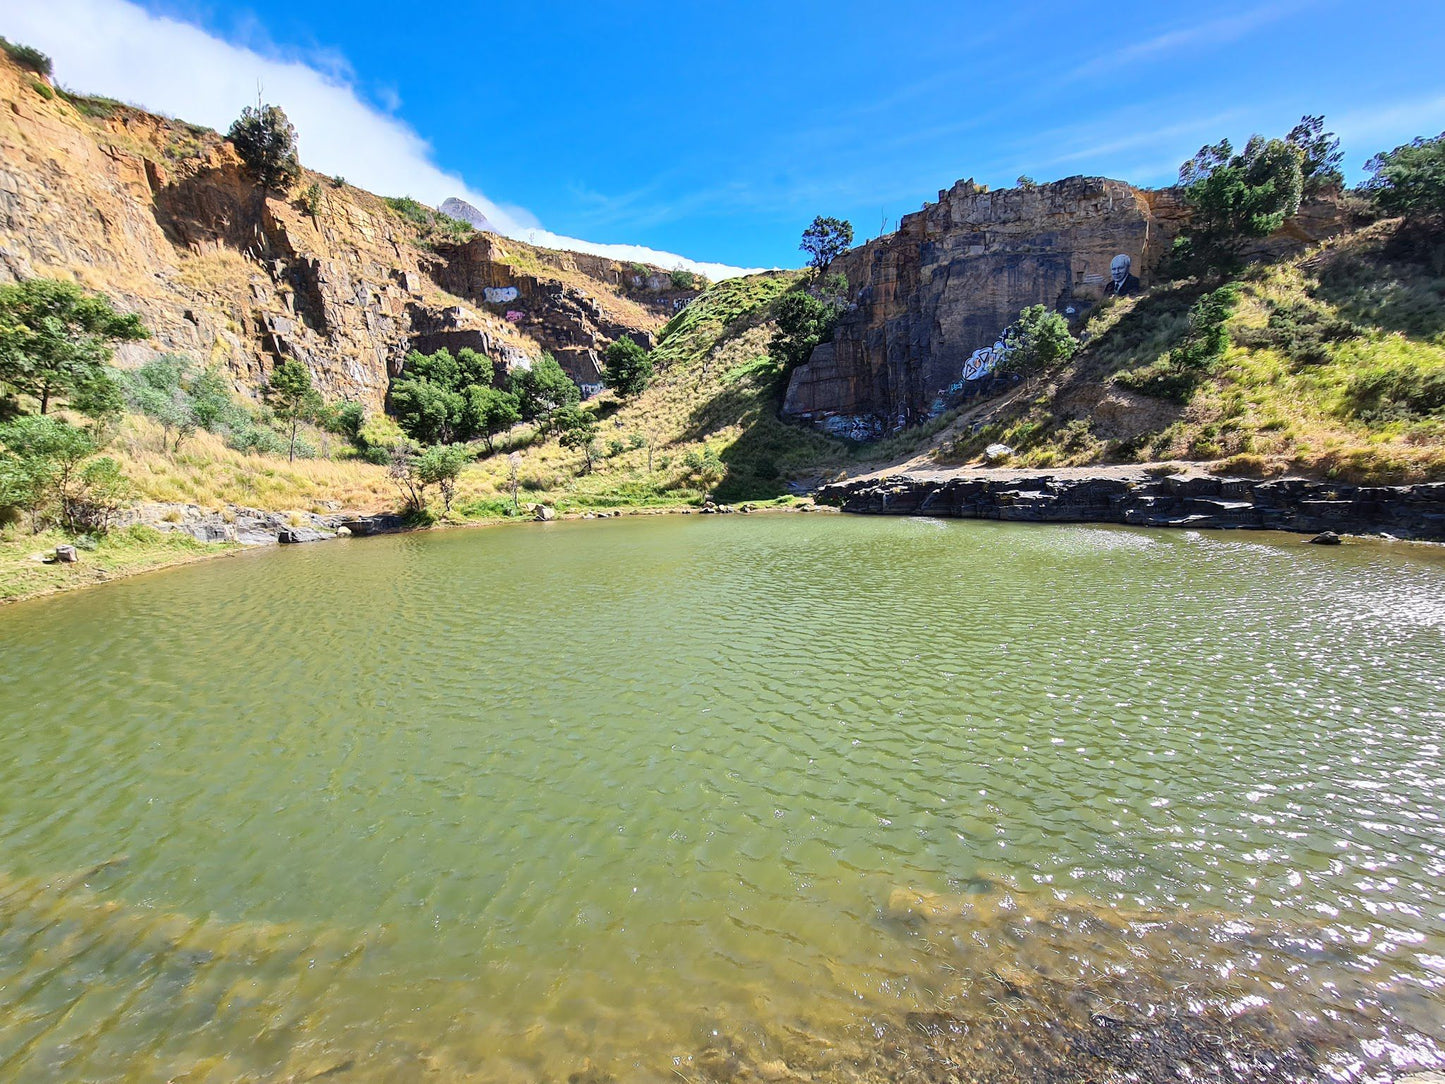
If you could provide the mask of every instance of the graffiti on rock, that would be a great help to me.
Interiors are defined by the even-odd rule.
[[[483,289],[484,300],[488,303],[496,304],[510,302],[516,300],[519,295],[518,287],[512,286],[505,287],[487,287]]]
[[[508,310],[505,315],[506,320],[516,323],[522,321],[525,315],[522,311],[514,310]]]

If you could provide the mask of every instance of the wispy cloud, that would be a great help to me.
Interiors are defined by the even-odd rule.
[[[1262,27],[1283,19],[1311,6],[1312,0],[1296,0],[1268,5],[1186,27],[1171,30],[1096,57],[1067,73],[1067,80],[1084,79],[1118,70],[1141,63],[1157,61],[1185,50],[1193,50],[1231,43]]]
[[[179,19],[151,13],[126,0],[48,0],[12,5],[5,15],[4,33],[53,55],[59,78],[68,85],[116,97],[225,131],[244,106],[255,101],[259,84],[268,100],[281,103],[300,132],[300,151],[304,164],[383,194],[409,195],[433,205],[456,195],[475,205],[505,234],[541,245],[700,271],[714,278],[732,277],[747,269],[699,261],[637,245],[596,243],[548,232],[526,208],[493,200],[469,186],[461,176],[438,167],[429,143],[389,110],[398,104],[394,91],[378,90],[384,108],[368,101],[345,57],[322,49],[303,56],[284,56],[267,46],[263,27],[251,27],[242,37],[256,46],[233,44]]]

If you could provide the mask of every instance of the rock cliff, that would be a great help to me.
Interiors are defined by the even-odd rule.
[[[1078,320],[1111,285],[1111,264],[1125,255],[1130,289],[1146,287],[1188,213],[1171,190],[1149,191],[1104,178],[1074,177],[1049,184],[991,192],[962,180],[924,209],[901,220],[897,231],[841,255],[829,270],[847,274],[851,299],[830,343],[821,345],[792,375],[785,400],[785,415],[865,438],[920,421],[940,409],[939,396],[958,382],[965,362],[975,350],[991,345],[1023,307],[1042,303]],[[1265,246],[1279,252],[1336,233],[1341,224],[1337,209],[1328,205],[1308,207]]]
[[[64,95],[0,58],[0,281],[43,275],[75,279],[142,316],[153,338],[122,350],[120,364],[136,363],[152,352],[181,352],[229,372],[237,392],[254,395],[278,360],[291,356],[305,363],[323,394],[379,407],[411,347],[480,346],[497,360],[517,363],[551,349],[579,382],[595,379],[600,351],[623,334],[648,344],[680,296],[666,272],[578,254],[551,252],[481,232],[464,241],[430,237],[380,198],[341,181],[308,173],[289,197],[262,191],[253,183],[229,143],[213,131],[112,102]]]

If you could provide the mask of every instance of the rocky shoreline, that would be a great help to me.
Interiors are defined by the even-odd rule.
[[[1358,486],[1296,478],[1256,479],[1207,475],[1190,472],[1166,473],[1158,469],[1105,467],[1100,469],[919,471],[846,480],[820,487],[814,499],[849,513],[910,515],[1034,522],[1093,522],[1202,529],[1261,529],[1311,533],[1363,534],[1445,543],[1445,481],[1401,486]]]
[[[201,542],[238,544],[245,546],[304,543],[351,536],[365,536],[410,530],[414,527],[404,516],[387,513],[361,513],[341,510],[326,512],[275,512],[234,505],[216,511],[185,503],[152,502],[138,506],[119,518],[117,526],[145,525],[164,532],[184,533]]]

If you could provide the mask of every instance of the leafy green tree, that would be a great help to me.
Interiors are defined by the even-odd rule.
[[[435,485],[439,487],[444,503],[444,513],[449,511],[455,495],[456,484],[462,470],[471,460],[471,456],[464,444],[436,445],[426,448],[415,460],[412,469],[421,487]]]
[[[1440,225],[1445,222],[1445,132],[1431,139],[1417,138],[1390,151],[1377,154],[1368,161],[1365,168],[1372,174],[1364,185],[1382,211],[1418,222]]]
[[[44,416],[27,416],[0,426],[0,474],[4,479],[5,502],[30,512],[33,530],[38,530],[48,512],[67,526],[73,526],[83,498],[83,463],[97,451],[96,443],[87,432],[60,419]]]
[[[528,369],[514,373],[514,390],[518,396],[522,420],[537,423],[543,429],[551,428],[553,416],[561,409],[580,403],[580,390],[549,352],[544,354]]]
[[[189,368],[189,361],[181,355],[167,354],[150,359],[138,369],[127,374],[127,399],[134,409],[159,423],[162,428],[162,451],[166,451],[172,432],[176,435],[173,450],[178,450],[183,440],[192,435],[199,424],[190,397],[185,388],[183,382]]]
[[[519,398],[510,391],[489,387],[474,386],[468,387],[463,415],[465,429],[472,433],[483,435],[489,453],[494,451],[494,439],[497,435],[508,431],[522,419]]]
[[[286,359],[275,366],[268,384],[267,393],[278,418],[291,426],[287,461],[294,462],[298,428],[301,422],[314,416],[321,406],[320,396],[313,388],[311,374],[304,364],[294,359]]]
[[[645,390],[652,378],[654,370],[653,362],[648,351],[631,338],[623,337],[610,345],[606,351],[604,367],[604,378],[607,385],[625,397],[633,397]]]
[[[391,393],[391,407],[403,431],[414,439],[423,443],[445,442],[454,437],[456,428],[466,404],[464,396],[443,386],[424,379],[408,379],[393,382]]]
[[[112,354],[112,343],[145,339],[148,334],[137,315],[117,313],[105,298],[87,293],[74,283],[38,278],[0,286],[0,383],[40,399],[40,414],[47,413],[52,395],[69,395],[85,382],[101,375]]]
[[[1339,139],[1333,132],[1324,131],[1324,117],[1317,115],[1305,115],[1286,137],[1288,142],[1300,148],[1303,156],[1301,167],[1303,186],[1306,193],[1313,194],[1324,190],[1341,188],[1345,180],[1340,168],[1344,158]]]
[[[301,171],[297,150],[296,130],[280,106],[259,104],[255,107],[245,106],[241,115],[232,125],[227,135],[242,160],[265,188],[284,192],[299,179]]]
[[[588,474],[593,470],[596,452],[595,443],[598,432],[597,420],[591,412],[574,406],[569,406],[559,409],[556,415],[556,424],[562,446],[583,452]]]
[[[135,488],[116,460],[107,456],[91,460],[83,466],[80,477],[81,497],[71,503],[72,527],[102,532],[108,531],[112,517],[135,497]]]
[[[782,295],[774,305],[773,313],[777,329],[770,341],[770,356],[787,372],[808,361],[815,347],[821,343],[831,341],[840,308],[836,300],[816,297],[803,290],[794,290]]]
[[[1061,314],[1041,304],[1027,307],[1020,312],[1018,319],[1008,326],[1003,336],[1007,349],[1005,368],[1031,379],[1036,375],[1070,359],[1078,349],[1078,342],[1070,332],[1067,322]]]
[[[834,259],[848,249],[853,241],[853,228],[848,221],[832,217],[817,216],[803,234],[800,249],[809,256],[808,264],[820,277]]]
[[[1238,266],[1245,245],[1252,239],[1267,237],[1298,209],[1302,197],[1304,151],[1284,140],[1252,135],[1242,153],[1235,154],[1229,140],[1205,147],[1181,167],[1179,177],[1191,215],[1186,236],[1176,243],[1176,256],[1183,269],[1229,272]]]
[[[469,348],[462,349],[455,356],[444,347],[429,355],[414,351],[408,354],[401,375],[392,382],[391,406],[403,431],[423,444],[450,443],[455,440],[471,440],[481,434],[468,410],[469,397],[475,388],[478,392],[492,387],[494,368],[491,359]]]
[[[80,384],[70,398],[70,406],[91,420],[90,431],[93,438],[99,443],[117,430],[124,413],[126,402],[124,390],[119,381],[103,370]]]

